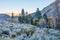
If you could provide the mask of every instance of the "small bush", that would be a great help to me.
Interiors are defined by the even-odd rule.
[[[23,28],[22,30],[21,28],[21,33],[26,33],[28,37],[31,33],[32,36],[34,32],[34,29],[30,29],[28,30]]]
[[[34,31],[35,30],[31,29],[30,28],[29,33],[31,33],[32,36],[34,32]]]
[[[15,33],[17,33],[17,35],[21,35],[21,32],[20,31]]]
[[[9,31],[3,31],[2,34],[4,34],[9,35]]]
[[[26,33],[28,37],[31,33],[31,37],[33,35],[34,31],[35,30],[31,29],[27,31],[26,32]]]
[[[10,36],[9,34],[10,38],[15,38],[17,35],[17,33],[15,32],[10,32]]]
[[[10,36],[13,38],[15,38],[17,36],[13,34],[13,35]]]

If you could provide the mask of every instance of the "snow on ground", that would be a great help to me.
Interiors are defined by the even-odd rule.
[[[13,23],[7,21],[1,20],[0,21],[0,40],[60,40],[60,31],[58,30],[45,28],[39,28],[39,27],[28,24]],[[12,25],[13,25],[13,26],[12,27]]]

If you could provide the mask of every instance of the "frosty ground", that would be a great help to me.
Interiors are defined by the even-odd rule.
[[[46,28],[40,28],[40,27],[29,24],[24,24],[18,23],[14,23],[2,20],[0,20],[0,40],[60,40],[60,31],[58,30]]]

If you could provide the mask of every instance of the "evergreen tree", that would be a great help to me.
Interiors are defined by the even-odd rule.
[[[43,15],[43,19],[44,18],[47,23],[48,21],[47,14],[45,12]]]
[[[37,12],[39,12],[40,11],[38,7],[36,11]]]
[[[14,14],[13,11],[12,14],[11,19],[13,23]]]
[[[47,24],[47,28],[51,28],[49,20],[47,17],[47,16],[46,12],[43,16],[43,17],[45,20]]]
[[[25,13],[23,8],[21,12],[22,14],[22,20],[21,18],[22,22],[23,24],[25,20],[25,16],[24,12]]]
[[[12,13],[12,19],[14,16],[13,11]]]
[[[28,13],[29,12],[26,12],[25,17],[25,23],[28,23],[28,15],[27,17]]]
[[[26,12],[26,17],[28,14],[28,12]]]
[[[21,13],[22,15],[18,17],[19,22],[24,23],[24,18],[25,14],[24,13],[24,9],[22,9]]]
[[[22,16],[19,16],[18,18],[19,22],[23,23],[22,22]]]
[[[41,15],[41,10],[40,12],[39,8],[37,8],[36,12],[36,16],[38,17],[39,20],[42,16]]]
[[[24,9],[22,9],[21,14],[22,12],[22,16],[26,15],[24,13]]]

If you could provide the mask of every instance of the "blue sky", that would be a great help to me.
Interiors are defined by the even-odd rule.
[[[37,7],[38,8],[41,10],[45,7],[52,3],[53,2],[55,1],[53,0],[0,0],[0,13],[8,12],[12,12],[12,11],[16,13],[17,12],[21,12],[21,9],[24,8],[26,12],[27,11],[30,13],[35,12]]]

